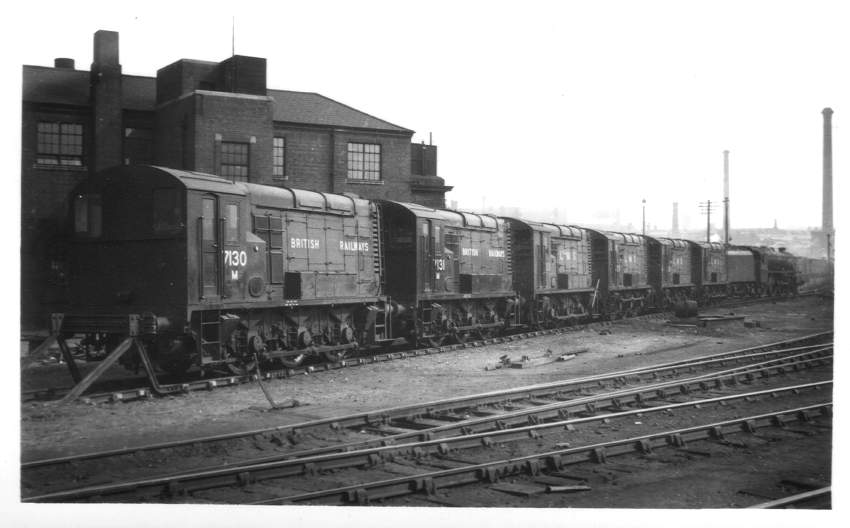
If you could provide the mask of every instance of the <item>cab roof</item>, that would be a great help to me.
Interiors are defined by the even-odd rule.
[[[584,228],[576,226],[570,226],[552,223],[531,221],[517,218],[509,217],[508,220],[524,225],[535,231],[541,231],[549,233],[553,236],[570,239],[580,240],[587,237],[588,230]]]
[[[235,182],[205,173],[153,166],[131,166],[112,169],[104,173],[104,179],[114,179],[113,173],[119,178],[126,177],[134,177],[149,178],[155,175],[161,177],[171,177],[187,190],[241,196],[250,196],[253,204],[262,207],[281,209],[294,209],[350,215],[368,210],[368,201],[354,196],[318,192],[300,189],[295,189],[243,182]]]
[[[597,231],[610,240],[623,244],[636,245],[640,245],[646,237],[642,235],[627,233],[604,231]]]
[[[385,200],[384,202],[390,203],[405,209],[418,218],[438,219],[443,221],[449,226],[492,230],[496,230],[502,221],[493,215],[458,211],[445,209],[434,209],[422,205],[406,202],[401,202]]]

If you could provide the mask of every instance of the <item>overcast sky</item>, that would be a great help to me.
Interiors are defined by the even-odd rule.
[[[11,26],[17,63],[51,66],[54,57],[74,57],[79,69],[90,69],[93,32],[102,28],[120,32],[120,59],[125,73],[155,77],[157,69],[181,58],[219,61],[231,55],[231,21],[236,15],[235,53],[268,58],[269,88],[314,91],[416,132],[414,141],[427,141],[430,133],[439,149],[439,173],[454,189],[446,198],[468,209],[504,205],[558,212],[563,222],[590,223],[609,218],[640,226],[641,199],[647,199],[647,224],[669,227],[673,201],[678,201],[683,227],[703,226],[697,203],[722,200],[723,149],[731,150],[732,227],[800,227],[821,225],[822,108],[832,106],[835,185],[842,180],[842,123],[850,107],[850,70],[847,66],[850,32],[840,2],[509,2],[358,2],[278,1],[266,3],[205,2],[191,7],[176,2],[90,3],[30,3],[23,6],[19,23]],[[81,5],[100,6],[81,11]]]

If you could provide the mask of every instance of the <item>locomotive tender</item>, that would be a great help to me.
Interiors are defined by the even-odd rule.
[[[126,166],[104,171],[83,182],[72,195],[73,239],[68,255],[71,280],[67,312],[52,315],[55,335],[86,334],[82,345],[109,351],[128,333],[126,320],[160,368],[180,373],[192,366],[246,373],[260,363],[292,367],[317,354],[336,362],[359,347],[386,346],[398,339],[435,346],[449,339],[461,343],[469,337],[487,337],[516,327],[551,327],[586,320],[634,315],[694,299],[706,304],[729,295],[795,294],[799,279],[793,255],[780,251],[611,232],[482,214],[432,209],[420,205],[230,181],[201,173],[147,166]],[[809,262],[806,269],[824,268]]]

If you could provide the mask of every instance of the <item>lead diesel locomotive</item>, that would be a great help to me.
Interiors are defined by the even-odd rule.
[[[112,327],[131,314],[140,314],[149,350],[161,367],[177,373],[191,366],[227,366],[239,373],[250,367],[255,358],[290,366],[299,364],[307,355],[322,354],[334,361],[361,343],[375,344],[390,340],[387,297],[382,293],[382,252],[377,204],[353,197],[232,182],[201,174],[136,165],[103,172],[82,184],[73,195],[74,242],[69,253],[71,278],[70,309],[62,325],[65,332],[84,329],[88,342],[109,345]]]
[[[429,208],[413,204],[229,181],[205,174],[147,166],[130,166],[104,171],[83,182],[72,195],[73,240],[68,251],[70,280],[67,311],[52,316],[53,331],[59,335],[84,334],[83,346],[109,351],[129,332],[142,339],[149,354],[162,369],[180,373],[192,366],[247,372],[260,363],[292,367],[317,354],[336,362],[359,347],[386,346],[398,339],[429,345],[489,336],[517,327],[551,327],[590,319],[635,315],[690,299],[711,302],[724,296],[795,292],[798,281],[793,258],[787,253],[661,238]]]

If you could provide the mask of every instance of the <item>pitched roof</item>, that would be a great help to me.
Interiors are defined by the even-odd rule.
[[[356,128],[378,129],[412,133],[413,131],[393,124],[360,111],[314,92],[300,92],[284,90],[268,90],[267,94],[275,100],[274,121],[332,126],[342,126]]]
[[[373,116],[316,93],[268,89],[267,94],[274,99],[274,121],[311,125],[344,127],[410,133],[414,132]],[[89,86],[89,71],[25,65],[23,69],[23,89],[22,98],[24,102],[86,106],[90,105]],[[124,108],[129,110],[154,111],[156,103],[156,78],[131,75],[124,75],[122,79],[122,93]]]

